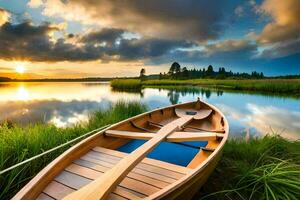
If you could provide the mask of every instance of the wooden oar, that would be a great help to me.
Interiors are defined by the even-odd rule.
[[[170,134],[174,131],[179,129],[182,126],[186,124],[191,121],[195,117],[199,117],[196,112],[194,115],[183,115],[179,118],[168,124],[162,127],[156,134],[156,136],[151,139],[138,148],[122,160],[116,165],[111,169],[95,180],[77,191],[72,193],[64,198],[64,200],[105,200],[108,196],[115,188],[126,176],[137,164],[143,160],[150,151]]]

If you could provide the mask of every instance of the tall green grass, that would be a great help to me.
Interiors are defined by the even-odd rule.
[[[38,124],[21,127],[16,125],[5,123],[0,126],[0,171],[20,162],[32,157],[77,137],[97,128],[101,127],[105,125],[114,123],[146,111],[146,106],[136,102],[131,102],[129,103],[122,101],[112,105],[106,110],[100,110],[91,114],[89,122],[85,124],[80,124],[67,128],[58,128],[50,124]],[[50,162],[68,148],[67,147],[46,155],[38,159],[17,168],[0,176],[0,199],[9,199],[37,173]]]
[[[223,158],[198,195],[198,199],[255,199],[270,199],[274,200],[281,199],[298,199],[300,192],[300,141],[288,141],[276,135],[274,136],[266,136],[261,139],[253,139],[247,142],[243,140],[229,140],[224,148]]]
[[[180,80],[165,79],[163,80],[148,80],[141,82],[139,80],[127,79],[118,79],[112,81],[111,84],[113,88],[119,88],[123,87],[134,88],[140,88],[143,86],[147,87],[148,86],[169,86],[192,85],[196,85],[200,86],[213,87],[219,89],[227,89],[236,90],[253,91],[274,93],[291,93],[294,95],[300,96],[300,79],[250,79],[252,80],[246,79],[237,80],[235,79],[226,79],[222,80],[212,79],[202,79]]]
[[[138,79],[115,79],[111,81],[110,80],[110,84],[113,89],[126,90],[124,91],[128,90],[132,90],[141,89],[142,85],[142,82]]]

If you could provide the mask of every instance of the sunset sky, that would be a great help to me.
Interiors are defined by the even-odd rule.
[[[197,67],[201,68],[211,64],[216,68],[223,67],[235,71],[250,72],[255,70],[263,72],[267,75],[300,74],[300,0],[233,0],[227,1],[211,0],[78,0],[0,0],[0,76],[16,78],[56,78],[94,77],[130,76],[137,75],[141,67],[146,68],[147,74],[156,73],[167,71],[172,62],[176,61],[189,68]]]

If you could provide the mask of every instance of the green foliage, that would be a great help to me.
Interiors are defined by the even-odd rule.
[[[146,78],[146,74],[145,76],[146,71],[143,67],[140,72],[140,76],[139,77],[141,81],[144,81]]]
[[[146,111],[146,106],[136,102],[126,102],[122,101],[111,105],[109,109],[96,111],[91,115],[88,123],[84,124],[80,124],[67,128],[58,128],[50,124],[39,124],[22,127],[15,125],[10,125],[6,123],[0,126],[0,171],[20,162],[39,154],[47,150],[57,146],[86,133],[97,128],[123,120]],[[11,197],[38,172],[50,162],[68,148],[68,147],[62,149],[46,155],[38,159],[17,168],[0,176],[0,199],[8,199]]]
[[[162,77],[160,74],[160,79],[187,79],[208,78],[218,79],[225,78],[240,78],[255,79],[259,79],[264,78],[264,76],[262,72],[261,73],[254,71],[250,74],[245,72],[241,73],[237,72],[238,73],[234,73],[231,71],[226,71],[225,67],[219,68],[219,71],[214,71],[214,69],[212,65],[208,65],[207,69],[203,68],[202,70],[200,69],[196,69],[196,68],[189,70],[185,67],[181,68],[180,64],[176,62],[173,62],[167,74],[164,74]]]
[[[276,135],[268,136],[268,135],[261,139],[253,139],[249,141],[241,140],[229,140],[225,146],[222,159],[216,169],[203,188],[199,195],[201,199],[287,199],[297,199],[300,192],[300,141],[288,141]]]

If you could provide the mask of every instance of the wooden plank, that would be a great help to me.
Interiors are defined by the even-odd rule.
[[[171,134],[166,138],[166,141],[173,142],[195,141],[202,141],[215,140],[219,137],[223,137],[223,134],[220,134],[208,132],[175,132]],[[110,130],[109,130],[104,133],[108,136],[115,137],[132,139],[145,140],[149,140],[156,136],[156,134],[150,133],[145,133],[128,131]]]
[[[112,130],[107,130],[105,133],[105,135],[109,136],[114,137],[124,138],[133,139],[148,140],[156,136],[156,134],[154,133],[146,133],[138,132],[128,131]]]
[[[215,140],[219,137],[223,137],[223,134],[220,134],[208,132],[174,132],[169,136],[167,137],[167,141],[174,142],[194,141],[204,141]]]
[[[43,192],[48,195],[54,198],[55,199],[61,199],[71,193],[75,191],[75,190],[62,184],[55,181],[52,181],[44,190]]]
[[[197,167],[199,165],[206,160],[211,153],[212,152],[208,152],[206,151],[200,150],[193,159],[188,165],[187,167],[192,168],[192,169]],[[209,148],[215,148],[213,149],[217,148],[217,147],[220,143],[220,142],[215,140],[216,141],[209,141],[206,147]]]
[[[132,171],[133,172],[139,174],[155,179],[160,180],[167,183],[173,183],[177,180],[176,179],[170,178],[166,176],[151,172],[135,167]],[[114,166],[114,164],[108,163],[101,160],[96,159],[88,156],[84,156],[80,158],[83,160],[84,160],[95,163],[102,166],[106,167],[110,167],[110,168]]]
[[[193,126],[187,125],[189,126],[183,126],[183,129],[190,129],[194,130],[207,132],[220,133],[225,133],[225,130],[211,130],[203,128],[201,128]]]
[[[55,200],[55,199],[49,196],[44,193],[41,193],[37,198],[36,200]]]
[[[124,187],[118,186],[117,186],[114,191],[114,193],[115,193],[121,196],[127,198],[125,199],[135,200],[139,200],[146,197],[146,195],[140,193],[129,189]]]
[[[81,188],[91,182],[93,180],[82,176],[77,175],[77,174],[66,171],[63,171],[60,175],[55,178],[56,181],[76,190],[80,189]],[[122,188],[120,187],[116,187],[119,189],[115,192],[114,190],[114,192],[121,196],[126,195],[125,198],[129,199],[136,200],[140,199],[140,197],[134,194],[127,191],[123,191],[121,190],[125,190]],[[122,192],[120,194],[120,190]]]
[[[180,179],[182,177],[186,175],[186,174],[181,173],[174,171],[178,168],[172,170],[172,168],[162,168],[159,164],[160,162],[157,163],[157,165],[155,164],[152,165],[145,163],[142,162],[137,165],[136,164],[136,168],[142,169],[147,171],[152,172],[166,176],[172,178],[176,179]],[[110,155],[104,154],[99,153],[97,156],[93,155],[92,156],[93,158],[98,159],[102,159],[106,161],[108,161],[105,157]],[[111,162],[115,164],[115,163],[119,162],[122,158],[118,158],[120,159],[117,161],[116,161],[112,159],[108,160]],[[87,155],[90,156],[90,153]]]
[[[189,169],[185,167],[169,163],[153,159],[149,158],[145,158],[142,160],[142,164],[143,163],[151,165],[158,166],[161,168],[162,168],[177,172],[177,173],[186,174],[190,172],[190,169]],[[98,147],[94,147],[93,150],[102,153],[112,155],[116,157],[123,158],[129,154],[122,152],[105,148],[97,146]]]
[[[150,195],[160,190],[159,189],[159,188],[147,184],[130,178],[125,177],[120,183],[119,185],[128,189],[136,191],[145,195]],[[90,179],[94,180],[98,178],[103,176],[104,173],[85,167],[76,164],[72,164],[66,168],[66,170],[73,173],[84,177]]]
[[[131,172],[126,176],[128,177],[145,183],[156,187],[158,188],[162,188],[168,186],[166,185],[170,185],[168,183],[149,177],[137,173]],[[110,169],[109,167],[105,167],[92,162],[87,161],[83,160],[77,160],[73,163],[98,171],[99,171],[104,173]]]
[[[76,190],[80,189],[81,188],[91,182],[91,180],[77,175],[73,173],[71,173],[67,171],[63,171],[55,178],[55,182],[56,181],[65,185]]]
[[[108,198],[108,200],[126,200],[128,199],[121,196],[111,193]]]
[[[102,200],[106,199],[111,192],[138,163],[158,144],[162,141],[170,134],[179,127],[184,125],[193,119],[193,116],[186,116],[178,119],[163,127],[158,131],[156,136],[152,138],[130,154],[124,158],[116,165],[111,169],[105,173],[99,178],[94,181],[88,185],[73,193],[67,196],[64,200],[86,199],[97,200],[101,199]]]

